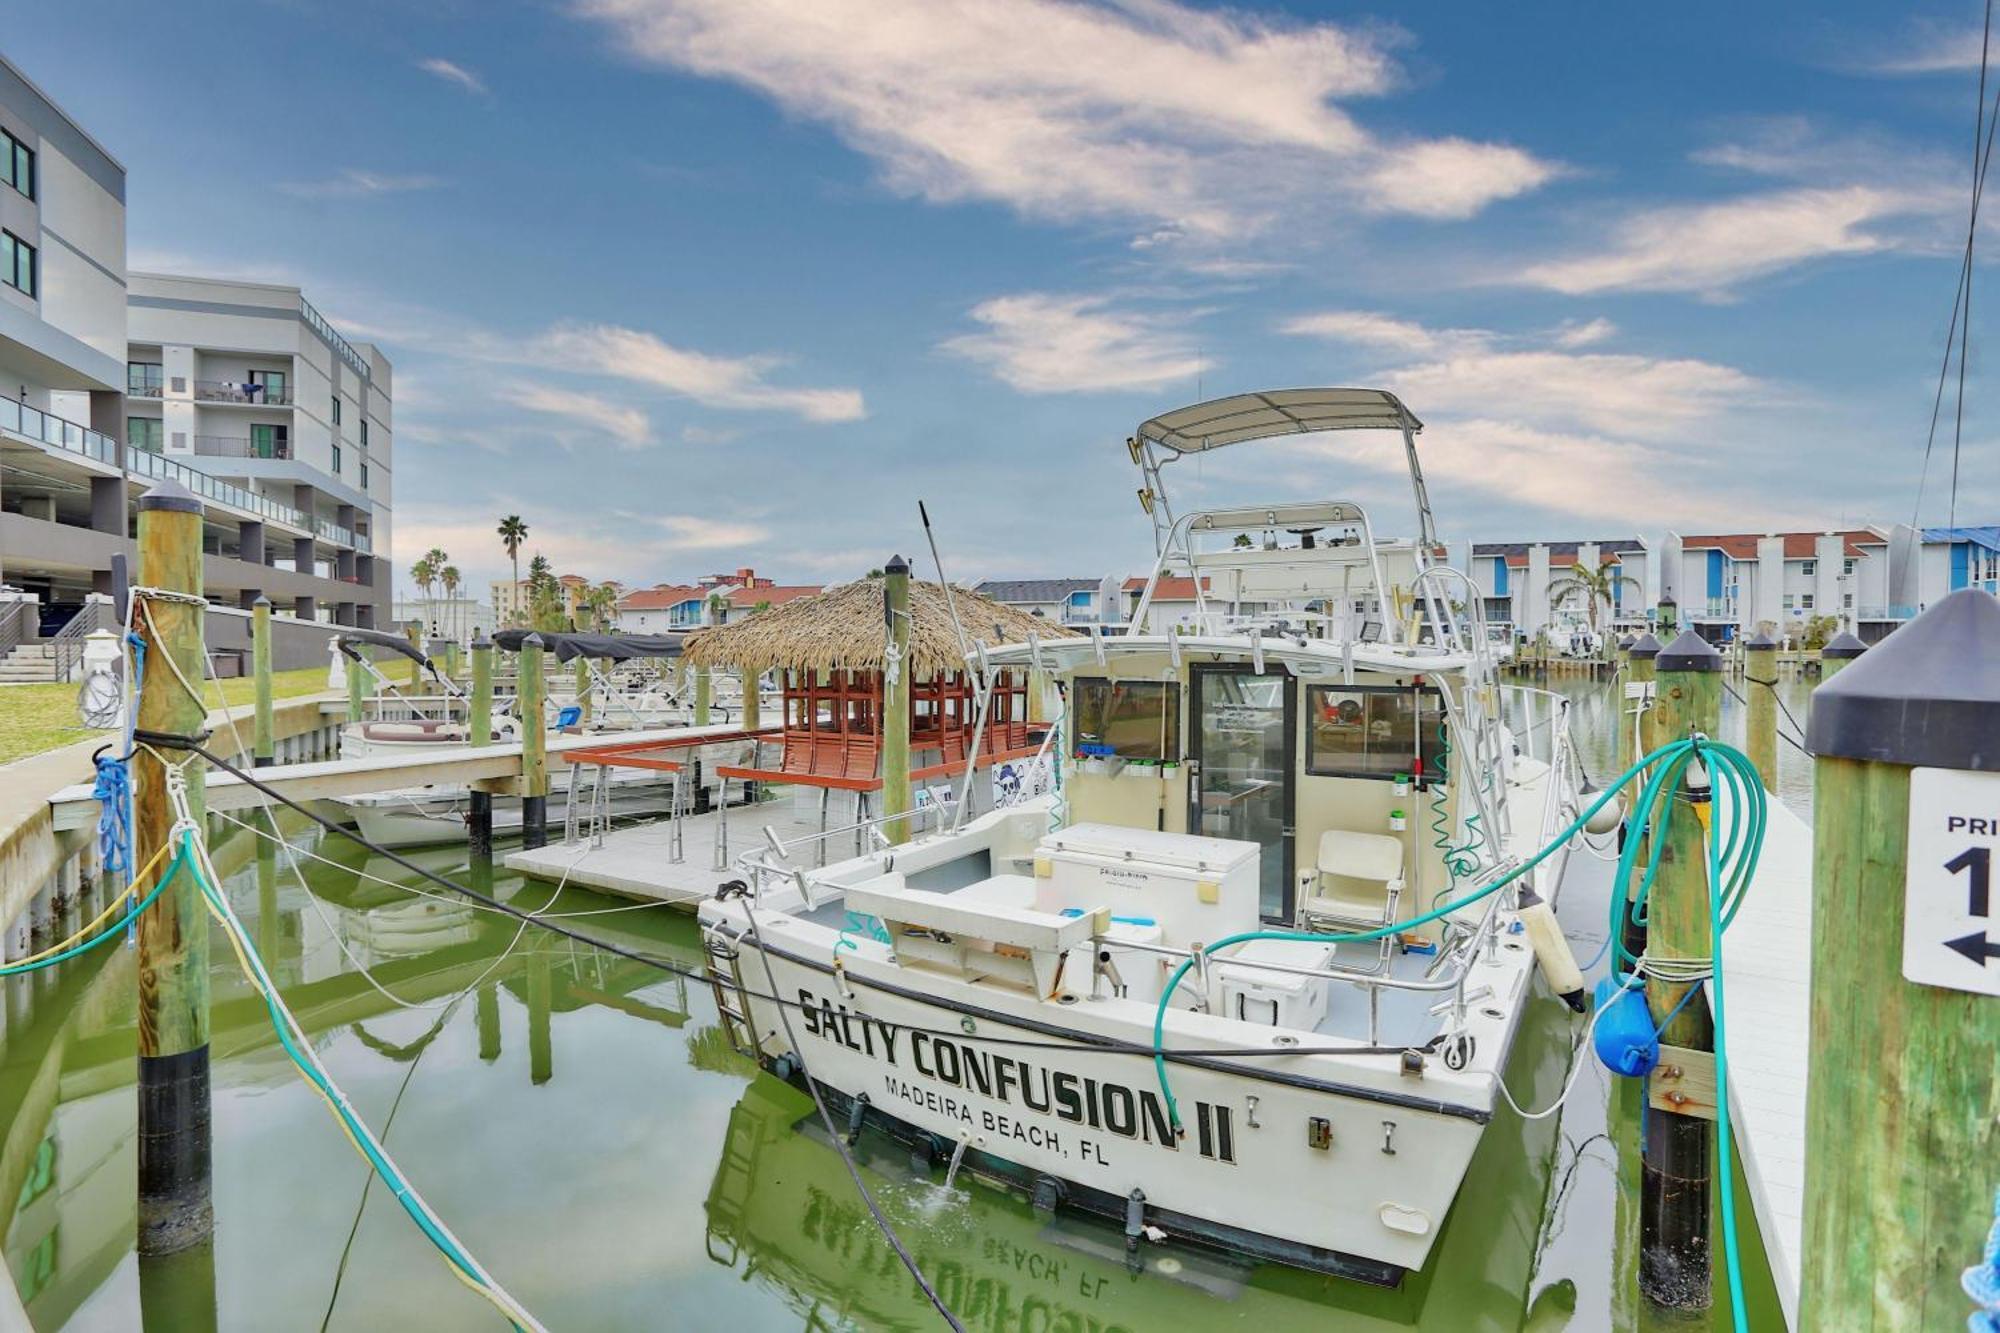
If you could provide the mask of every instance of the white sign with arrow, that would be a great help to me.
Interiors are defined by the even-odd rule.
[[[2000,996],[2000,887],[1995,884],[1996,862],[2000,862],[2000,772],[1977,772],[1921,767],[1911,770],[1907,874],[1903,948],[1903,976],[1915,983]]]

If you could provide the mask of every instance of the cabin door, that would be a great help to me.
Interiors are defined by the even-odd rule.
[[[1190,732],[1192,737],[1189,828],[1206,836],[1255,842],[1262,848],[1260,911],[1265,920],[1290,920],[1293,910],[1296,688],[1292,676],[1282,671],[1259,673],[1229,664],[1192,667]]]

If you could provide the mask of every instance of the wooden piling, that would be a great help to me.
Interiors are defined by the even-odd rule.
[[[1800,1311],[1802,1332],[1959,1328],[1971,1309],[1958,1277],[1978,1260],[1993,1217],[1993,1163],[2000,1158],[2000,1084],[1993,1059],[2000,1037],[2000,903],[1985,889],[2000,836],[1974,831],[1973,822],[2000,809],[2000,601],[1971,589],[1954,592],[1855,660],[1850,656],[1814,697],[1807,742],[1815,757],[1811,1002]]]
[[[586,729],[593,718],[593,702],[590,685],[591,678],[588,658],[578,655],[573,671],[573,687],[576,704],[579,710],[578,726]]]
[[[138,1021],[137,1246],[140,1255],[168,1255],[205,1244],[212,1235],[209,1016],[209,920],[193,875],[184,870],[137,920]],[[201,731],[208,710],[182,683],[205,679],[205,604],[133,592],[146,601],[133,623],[145,643],[146,666],[135,725],[140,731],[191,738]],[[199,598],[203,589],[202,504],[196,497],[173,481],[163,481],[138,500],[138,580],[140,587]],[[144,866],[164,847],[171,865],[174,816],[167,794],[167,763],[189,761],[187,753],[141,745],[132,759],[134,866]],[[184,767],[192,810],[200,817],[203,770],[190,760]]]
[[[344,672],[347,684],[347,723],[359,723],[364,720],[365,703],[369,681],[364,650],[356,646],[354,656],[349,658]]]
[[[538,634],[530,634],[524,640],[519,654],[517,695],[522,727],[522,769],[520,787],[522,806],[522,845],[526,850],[546,846],[546,800],[549,787],[546,763],[546,733],[543,642]]]
[[[545,1084],[553,1078],[552,1036],[553,981],[551,960],[545,952],[530,952],[524,967],[524,989],[527,1012],[531,1083],[537,1086]]]
[[[884,835],[892,845],[906,842],[911,834],[907,814],[912,807],[910,739],[911,665],[909,661],[911,630],[910,601],[910,566],[898,553],[884,566],[883,585],[885,623],[893,669],[885,674],[883,690],[882,745],[882,815],[891,817],[883,826]]]
[[[753,732],[761,728],[761,697],[759,672],[746,668],[741,672],[743,697],[741,723],[742,730]]]
[[[1778,683],[1777,666],[1777,642],[1761,630],[1742,643],[1746,706],[1746,753],[1756,768],[1767,791],[1775,792],[1778,786],[1777,713],[1775,689]]]
[[[1642,1201],[1641,1286],[1650,1303],[1677,1310],[1704,1310],[1711,1304],[1709,1219],[1712,1142],[1708,1120],[1652,1107],[1647,1114]],[[1711,959],[1711,916],[1704,836],[1683,780],[1672,794],[1674,805],[1648,907],[1647,958],[1697,970]],[[1657,654],[1653,739],[1657,745],[1717,731],[1722,665],[1718,651],[1689,629]],[[1704,999],[1683,1002],[1692,984],[1648,975],[1645,995],[1664,1045],[1699,1052],[1713,1051],[1713,1024]]]
[[[420,621],[412,620],[405,624],[405,636],[411,646],[421,654],[425,648]],[[423,685],[423,665],[413,658],[408,661],[408,683],[412,693],[418,693]]]
[[[710,670],[705,667],[696,667],[693,672],[693,724],[697,726],[708,726],[710,721],[712,680]]]
[[[1654,749],[1654,714],[1644,693],[1655,687],[1655,664],[1662,647],[1655,636],[1648,632],[1637,637],[1628,652],[1628,679],[1640,696],[1626,701],[1629,708],[1638,710],[1636,717],[1620,714],[1620,727],[1633,751],[1633,757],[1626,767]],[[1646,829],[1628,819],[1621,837],[1640,839],[1640,847],[1635,855],[1634,870],[1625,888],[1628,907],[1621,917],[1622,927],[1621,946],[1633,958],[1642,955],[1646,946],[1645,927],[1633,920],[1629,905],[1635,900],[1647,861]],[[1628,812],[1636,801],[1635,793],[1627,799]]]
[[[1820,680],[1822,684],[1830,680],[1855,659],[1867,652],[1867,645],[1850,632],[1842,631],[1824,645],[1819,653],[1820,669]]]
[[[502,1052],[502,1035],[497,984],[487,981],[477,988],[476,1005],[477,1056],[482,1062],[491,1063],[499,1058]]]
[[[273,671],[271,635],[271,604],[268,598],[260,594],[253,603],[252,626],[252,653],[254,698],[253,767],[269,766],[275,762],[275,736],[272,675]]]
[[[493,666],[494,642],[482,632],[471,643],[472,688],[469,705],[468,740],[472,747],[489,746],[492,738]],[[468,829],[470,857],[475,870],[482,866],[490,873],[492,854],[492,794],[476,786],[470,793]]]

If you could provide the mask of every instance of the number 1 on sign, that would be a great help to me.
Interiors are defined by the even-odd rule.
[[[1944,869],[1951,873],[1968,872],[1969,884],[1969,914],[1974,917],[1988,917],[1990,905],[1990,884],[1992,849],[1983,845],[1968,848],[1944,864]]]

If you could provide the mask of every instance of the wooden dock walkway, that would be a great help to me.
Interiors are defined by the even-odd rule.
[[[1810,1046],[1810,989],[1812,910],[1812,829],[1773,795],[1757,876],[1723,940],[1722,969],[1725,987],[1728,1067],[1734,1135],[1761,1234],[1789,1326],[1797,1328],[1801,1265],[1807,1114],[1807,1074]],[[1713,1245],[1720,1274],[1721,1238]]]
[[[688,906],[712,895],[719,884],[740,875],[732,863],[744,853],[767,846],[762,831],[767,824],[786,842],[819,834],[818,812],[796,803],[789,789],[778,789],[775,799],[729,809],[727,864],[718,865],[717,845],[722,833],[722,816],[714,810],[681,818],[682,857],[673,860],[673,822],[661,820],[609,831],[599,846],[586,834],[571,844],[558,838],[540,849],[511,851],[504,857],[505,868],[541,880],[556,881],[630,899]],[[861,850],[850,835],[836,834],[823,843],[828,860],[843,859]],[[828,814],[828,828],[841,829],[856,822],[852,808],[835,804]],[[809,844],[797,854],[799,864],[809,867],[817,863],[817,846]]]

